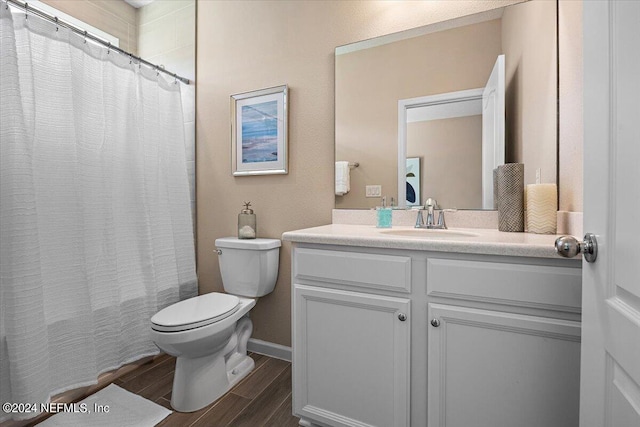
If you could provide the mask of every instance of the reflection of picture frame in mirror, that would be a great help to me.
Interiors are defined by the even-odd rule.
[[[234,176],[276,174],[288,174],[287,159],[287,85],[275,87],[231,96],[232,152],[232,168]]]
[[[406,158],[406,206],[416,206],[420,205],[420,186],[421,178],[420,159],[420,157]]]

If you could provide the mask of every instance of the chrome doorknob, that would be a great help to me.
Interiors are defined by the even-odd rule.
[[[555,249],[558,254],[564,257],[571,258],[581,254],[584,256],[586,261],[591,263],[595,261],[597,257],[597,241],[595,235],[591,233],[588,233],[584,235],[584,240],[581,242],[571,236],[562,236],[555,240]]]
[[[440,320],[436,318],[435,318],[430,321],[432,322],[430,322],[433,327],[439,327],[440,325]]]
[[[398,319],[401,321],[406,321],[407,317],[405,314],[401,313],[398,315]]]

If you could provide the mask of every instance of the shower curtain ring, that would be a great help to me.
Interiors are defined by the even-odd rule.
[[[56,31],[57,33],[59,29],[58,22],[58,17],[56,16],[54,17],[56,26]]]
[[[25,19],[28,19],[28,4],[26,1],[24,5],[25,13]]]
[[[87,38],[86,40],[87,36],[87,32],[85,29],[84,34],[84,44],[88,43],[87,42]]]
[[[111,44],[111,42],[109,42],[107,48],[108,46],[107,54],[110,54]]]

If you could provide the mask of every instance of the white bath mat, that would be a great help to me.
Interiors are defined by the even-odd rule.
[[[173,412],[157,404],[123,389],[116,385],[112,384],[74,405],[68,404],[66,408],[59,407],[60,412],[39,424],[37,426],[52,427],[137,427],[153,427]]]

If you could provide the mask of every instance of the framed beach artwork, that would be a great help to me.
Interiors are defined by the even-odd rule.
[[[234,176],[277,174],[288,174],[287,146],[287,122],[288,108],[287,104],[288,92],[287,85],[275,87],[231,96],[232,150],[232,168]]]

